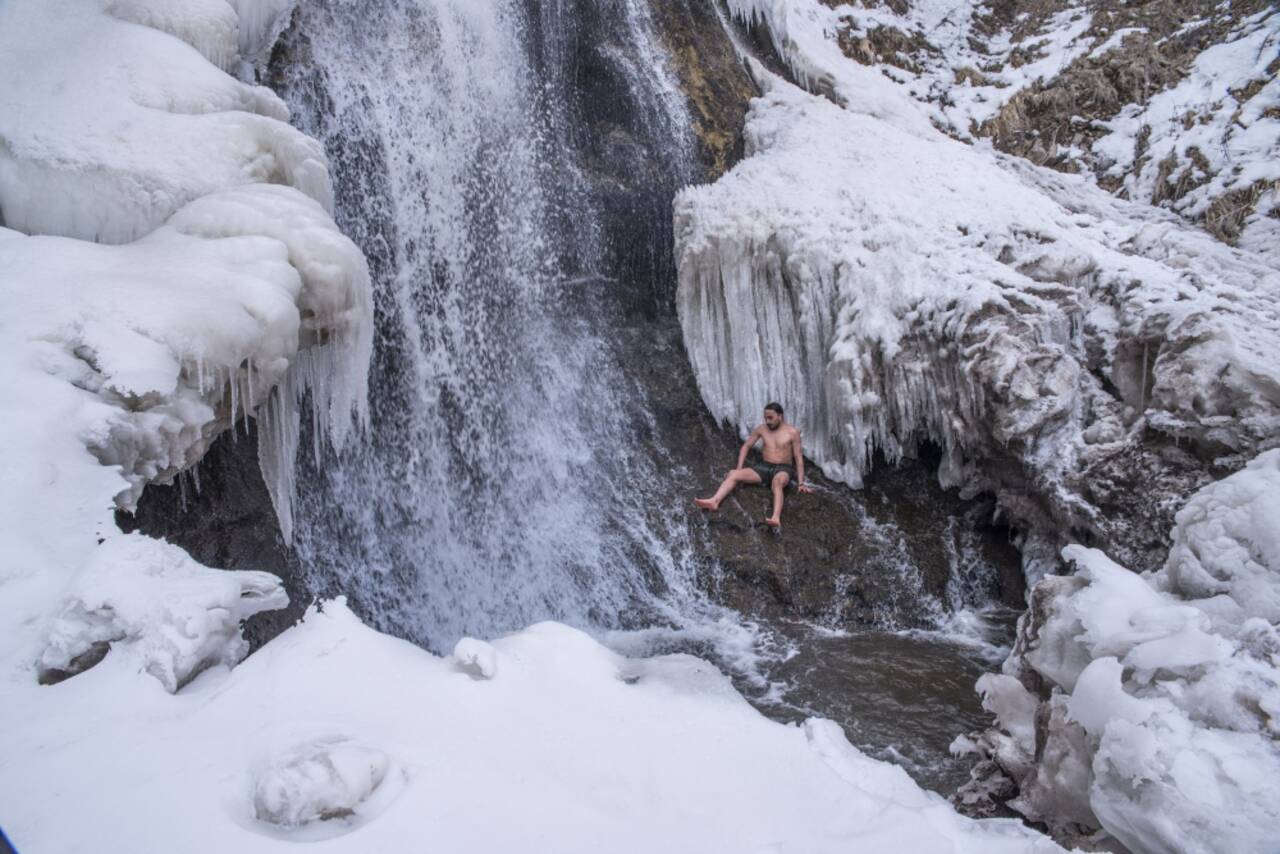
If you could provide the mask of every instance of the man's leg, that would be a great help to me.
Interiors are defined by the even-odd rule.
[[[702,509],[717,510],[722,501],[741,483],[761,483],[760,477],[752,468],[741,468],[730,471],[713,497],[709,499],[695,499],[694,503]]]
[[[780,518],[783,506],[783,493],[790,480],[790,475],[785,471],[781,471],[773,477],[771,486],[773,494],[773,515],[765,520],[766,524],[772,527],[780,527]]]

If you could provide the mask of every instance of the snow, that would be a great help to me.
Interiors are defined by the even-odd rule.
[[[1280,551],[1274,549],[1280,498],[1280,449],[1261,454],[1244,469],[1197,492],[1179,515],[1173,535],[1178,545],[1161,571],[1138,576],[1095,550],[1071,545],[1063,555],[1078,568],[1075,578],[1047,577],[1033,594],[1043,600],[1019,626],[1019,641],[1002,674],[984,676],[978,683],[1000,727],[980,737],[981,748],[1020,784],[1015,808],[1060,830],[1069,822],[1103,829],[1133,851],[1266,851],[1280,831],[1280,814],[1273,797],[1274,780],[1280,779],[1280,716],[1280,635],[1268,614],[1280,579]],[[1202,556],[1221,583],[1206,589],[1198,565],[1188,568],[1191,553]],[[1027,719],[1047,711],[1043,734],[1027,737]],[[1060,652],[1037,658],[1043,648],[1075,649],[1067,667]],[[1038,696],[1023,686],[1042,685]]]
[[[1171,203],[1174,209],[1190,218],[1203,218],[1223,195],[1280,182],[1280,78],[1266,70],[1280,60],[1280,13],[1269,11],[1243,20],[1227,41],[1210,46],[1196,57],[1188,74],[1178,84],[1155,95],[1144,105],[1131,105],[1106,125],[1110,131],[1091,146],[1108,174],[1122,178],[1129,198],[1158,201],[1175,183],[1191,181],[1191,188]],[[1280,242],[1280,223],[1267,212],[1280,207],[1274,186],[1261,192],[1270,194],[1271,204],[1262,204],[1245,222],[1239,245],[1274,257]],[[1249,83],[1263,84],[1249,95]]]
[[[1028,21],[1029,11],[1008,28],[988,5],[917,0],[900,15],[883,6],[828,5],[812,0],[731,0],[729,7],[738,21],[765,23],[777,52],[806,89],[877,117],[901,120],[915,112],[956,138],[973,141],[1016,95],[1040,84],[1047,86],[1081,58],[1100,60],[1123,45],[1126,38],[1147,32],[1142,27],[1121,27],[1100,41],[1092,33],[1093,16],[1084,6],[1035,11],[1044,20]],[[1275,186],[1280,162],[1280,83],[1272,71],[1280,46],[1280,16],[1272,8],[1237,21],[1224,5],[1220,21],[1233,30],[1195,58],[1188,75],[1171,88],[1154,93],[1146,103],[1133,103],[1101,125],[1111,131],[1087,149],[1059,144],[1056,155],[1067,155],[1079,168],[1111,178],[1128,199],[1162,204],[1195,222],[1229,223],[1223,231],[1241,246],[1278,263],[1280,196]],[[863,65],[844,56],[840,39],[855,43],[881,29],[915,40],[909,56],[862,56]],[[1205,24],[1208,20],[1184,24],[1183,32]]]
[[[84,0],[48,0],[44,2],[9,2],[0,9],[0,78],[6,81],[0,104],[0,220],[5,226],[32,234],[52,234],[111,243],[129,242],[154,230],[185,204],[213,192],[259,182],[289,184],[331,209],[332,193],[325,156],[319,144],[288,125],[288,109],[270,90],[240,82],[209,63],[196,48],[155,29],[126,22],[107,13],[112,5]],[[229,22],[225,15],[185,18],[187,11],[216,9],[215,2],[189,2],[143,7],[131,2],[120,6],[127,13],[146,8],[216,56],[229,46],[212,47]],[[58,62],[48,62],[50,45],[57,45]],[[185,22],[181,30],[174,19],[180,14]]]
[[[1087,35],[1093,16],[1082,6],[1063,9],[1048,18],[1041,27],[1019,39],[1006,30],[980,35],[976,20],[991,10],[979,4],[958,4],[944,0],[916,0],[900,15],[884,6],[828,5],[809,0],[729,0],[730,11],[738,21],[765,23],[776,51],[806,89],[825,94],[832,91],[839,103],[859,102],[861,110],[881,117],[917,115],[963,138],[971,138],[972,129],[993,116],[1017,93],[1039,81],[1051,78],[1093,47],[1094,39]],[[933,48],[910,59],[919,66],[916,72],[892,66],[865,66],[850,61],[841,50],[835,36],[843,32],[857,38],[881,27],[919,36]],[[1008,62],[1016,48],[1031,56],[1021,64]],[[966,72],[970,77],[962,86],[957,83]]]
[[[213,668],[175,695],[147,688],[152,679],[112,653],[92,671],[25,696],[23,713],[5,703],[3,737],[7,771],[0,783],[0,800],[23,805],[5,827],[19,850],[77,851],[109,838],[119,850],[170,850],[180,839],[199,840],[200,850],[276,851],[298,840],[324,838],[333,851],[394,850],[424,838],[438,851],[753,850],[761,845],[809,854],[850,849],[965,852],[1057,851],[1049,840],[1013,820],[978,822],[960,817],[940,797],[920,790],[901,769],[868,758],[849,745],[836,725],[822,720],[788,727],[765,720],[712,667],[687,656],[626,660],[576,630],[545,622],[491,644],[503,666],[492,680],[476,680],[439,657],[363,627],[340,601],[327,604],[232,670]],[[32,798],[29,792],[43,781],[58,780],[59,798]],[[82,702],[95,698],[94,734],[85,737]],[[59,821],[67,803],[77,804],[77,822]]]

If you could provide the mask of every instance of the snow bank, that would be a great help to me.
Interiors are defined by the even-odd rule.
[[[341,602],[328,603],[234,669],[210,669],[176,695],[145,689],[150,680],[113,652],[94,670],[49,688],[34,689],[0,709],[0,738],[6,763],[0,801],[24,806],[6,817],[6,829],[20,851],[91,850],[107,838],[115,850],[162,851],[198,838],[201,850],[277,851],[297,840],[326,838],[332,851],[401,850],[409,840],[429,840],[434,851],[748,851],[761,847],[812,854],[837,851],[1002,852],[1059,851],[1047,838],[1012,820],[979,822],[958,816],[940,797],[920,790],[901,769],[863,756],[828,721],[788,727],[766,720],[745,702],[714,667],[685,655],[635,661],[618,656],[576,630],[548,622],[491,643],[500,666],[491,680],[474,679],[445,659],[365,628]],[[92,738],[84,734],[84,704],[95,708]],[[59,797],[32,797],[56,783]],[[59,820],[76,803],[77,822]]]
[[[0,224],[31,234],[52,234],[110,243],[125,243],[151,232],[187,203],[214,192],[257,182],[293,185],[331,210],[332,190],[322,146],[289,125],[287,107],[268,89],[239,82],[208,62],[207,56],[226,66],[234,13],[228,17],[220,0],[192,0],[155,4],[85,0],[17,0],[0,7],[0,79],[5,81],[4,107],[0,115]],[[158,24],[192,44],[155,29],[127,21]]]
[[[109,649],[174,692],[203,669],[242,657],[241,620],[287,602],[276,578],[259,573],[228,573],[200,566],[166,543],[120,534],[111,513],[131,506],[146,483],[168,480],[196,463],[214,437],[239,418],[259,417],[264,471],[287,537],[299,400],[308,391],[318,435],[340,445],[364,416],[372,327],[368,274],[362,254],[336,227],[323,205],[294,187],[253,182],[287,177],[262,140],[284,141],[311,154],[285,173],[312,175],[327,198],[328,180],[320,148],[281,121],[287,114],[274,94],[237,83],[173,36],[111,16],[144,12],[209,49],[230,19],[210,3],[108,4],[84,2],[10,3],[0,9],[0,73],[7,102],[0,119],[0,293],[6,306],[0,322],[0,466],[7,473],[0,506],[3,659],[10,692],[85,674]],[[21,232],[46,230],[97,239],[137,239],[117,245]]]
[[[1276,628],[1280,587],[1280,449],[1261,455],[1241,471],[1196,493],[1177,517],[1174,548],[1164,569],[1141,577],[1117,565],[1099,551],[1071,545],[1063,555],[1077,566],[1076,577],[1048,577],[1033,591],[1033,606],[1020,623],[1017,644],[1002,673],[983,676],[978,685],[988,707],[999,716],[999,727],[957,746],[984,753],[992,764],[980,767],[969,795],[976,797],[999,773],[1011,777],[1020,792],[1010,805],[1068,837],[1102,828],[1133,851],[1269,851],[1280,832],[1280,809],[1274,801],[1274,782],[1280,778],[1280,635]]]
[[[1085,530],[1106,543],[1137,541],[1125,558],[1156,566],[1177,500],[1203,483],[1204,462],[1173,446],[1157,460],[1148,449],[1153,432],[1223,466],[1238,466],[1254,452],[1280,442],[1280,273],[1253,256],[1227,248],[1150,207],[1118,201],[1087,183],[895,119],[851,95],[845,109],[760,73],[768,91],[752,105],[745,132],[748,157],[713,185],[683,190],[675,204],[679,320],[703,397],[713,415],[749,430],[765,401],[779,399],[805,434],[805,447],[829,475],[856,486],[878,451],[894,462],[927,440],[944,448],[942,482],[1000,493],[1004,508],[1025,527]],[[1144,505],[1125,512],[1153,515],[1139,537],[1110,510],[1150,473],[1152,489]]]

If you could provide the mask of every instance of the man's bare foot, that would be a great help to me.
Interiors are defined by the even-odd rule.
[[[780,528],[780,519],[773,517],[769,517],[764,520],[764,523],[768,526],[774,528]]]
[[[702,509],[714,511],[718,510],[718,505],[711,499],[694,498],[695,505]]]

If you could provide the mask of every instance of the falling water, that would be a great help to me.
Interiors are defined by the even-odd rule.
[[[548,617],[595,629],[650,622],[662,605],[653,591],[679,589],[695,600],[687,537],[679,528],[651,529],[658,468],[634,439],[644,406],[593,319],[602,291],[614,286],[613,256],[580,161],[582,124],[573,113],[579,39],[587,38],[572,2],[527,5],[511,0],[388,0],[378,4],[317,0],[301,6],[280,88],[303,129],[324,141],[333,161],[341,225],[369,256],[374,281],[378,332],[371,378],[372,427],[364,445],[303,471],[295,543],[313,592],[347,591],[367,618],[380,627],[439,649],[463,634],[494,635]],[[616,56],[615,69],[633,103],[621,105],[664,142],[672,173],[680,173],[683,106],[651,48]],[[624,44],[649,45],[647,11],[633,0],[607,5]]]

